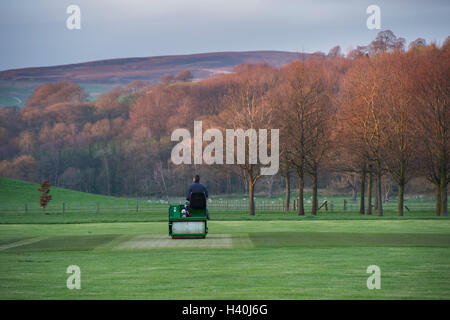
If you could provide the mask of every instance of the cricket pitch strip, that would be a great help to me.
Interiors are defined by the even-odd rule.
[[[139,235],[125,241],[116,245],[112,250],[123,250],[146,249],[173,248],[231,248],[236,246],[243,247],[254,247],[248,236],[232,237],[231,234],[210,234],[204,239],[171,239],[170,237],[158,235]]]

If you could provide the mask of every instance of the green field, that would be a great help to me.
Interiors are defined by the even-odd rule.
[[[157,203],[155,211],[141,212],[125,211],[92,213],[86,212],[61,213],[56,211],[46,214],[39,211],[26,214],[18,212],[0,212],[0,299],[448,299],[450,292],[450,219],[442,217],[435,218],[432,213],[425,210],[403,217],[396,217],[387,210],[387,217],[366,217],[352,211],[320,212],[318,217],[299,217],[293,212],[264,211],[251,218],[244,212],[212,212],[207,239],[173,240],[168,237],[167,204]],[[37,185],[9,179],[0,179],[0,202],[13,201],[36,201],[34,190]],[[123,204],[131,200],[86,194],[52,187],[55,203],[60,204],[64,201],[109,201]],[[378,265],[381,270],[381,290],[369,290],[366,285],[367,276],[366,270],[369,265]],[[66,270],[72,264],[81,268],[81,290],[69,290],[66,286],[68,275]]]
[[[40,192],[38,190],[39,184],[30,182],[0,177],[0,203],[17,202],[22,202],[39,203]],[[60,203],[64,201],[66,202],[87,201],[123,201],[124,199],[106,196],[102,195],[92,194],[66,189],[54,187],[51,187],[52,202]]]
[[[167,240],[167,222],[52,225],[0,225],[0,299],[258,299],[447,299],[450,293],[449,256],[450,242],[449,221],[382,221],[210,221],[210,234],[206,240]],[[381,268],[381,290],[368,290],[366,286],[366,268],[373,263]],[[77,264],[81,270],[81,290],[66,289],[66,267]]]

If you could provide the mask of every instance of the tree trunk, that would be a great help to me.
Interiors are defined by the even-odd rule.
[[[357,197],[357,191],[356,186],[354,187],[352,187],[352,203],[356,203]]]
[[[448,216],[448,206],[447,191],[447,187],[448,187],[447,183],[443,183],[441,179],[440,193],[441,195],[441,205],[440,212],[442,216]]]
[[[290,207],[290,175],[288,171],[285,177],[284,176],[285,184],[285,202],[284,209],[285,211],[289,211]]]
[[[367,194],[367,202],[366,215],[371,215],[372,213],[372,175],[373,174],[369,173],[368,181]]]
[[[403,211],[404,205],[404,187],[405,185],[404,181],[400,181],[398,185],[398,210],[397,215],[399,216],[403,216],[404,214],[404,209]]]
[[[377,177],[374,178],[375,182],[375,189],[374,206],[373,208],[376,212],[378,209],[378,188]]]
[[[441,216],[441,204],[442,206],[441,199],[441,191],[440,184],[437,184],[435,185],[436,189],[436,216]]]
[[[108,160],[106,156],[107,155],[103,155],[104,166],[105,168],[105,173],[107,189],[107,195],[111,195],[111,190],[110,185],[111,187],[110,180],[110,174],[109,169]]]
[[[312,190],[312,209],[311,214],[313,215],[317,215],[318,203],[318,198],[317,187],[318,189],[317,182],[317,170],[315,167],[311,176],[312,178],[312,185],[313,183]]]
[[[381,169],[381,165],[379,162],[377,165],[377,181],[376,188],[377,186],[376,195],[378,205],[377,209],[378,213],[378,216],[383,216],[383,206],[381,196],[382,198],[381,183],[382,176]]]
[[[254,216],[255,214],[254,197],[254,185],[251,178],[248,178],[248,183],[249,201],[249,215]]]
[[[169,201],[169,194],[168,190],[164,176],[163,171],[163,166],[161,161],[159,161],[157,168],[158,172],[159,171],[161,178],[162,185],[165,193],[166,195],[167,201]]]
[[[56,164],[54,167],[55,171],[54,178],[54,184],[55,186],[59,186],[59,175],[61,163],[62,162],[61,149],[58,148],[57,155],[57,159]]]
[[[360,198],[361,196],[360,203],[360,209],[359,213],[362,214],[364,214],[365,210],[365,204],[364,206],[365,198],[365,185],[366,173],[364,169],[361,175],[361,183]]]
[[[441,198],[440,205],[440,215],[443,216],[447,216],[448,214],[448,210],[447,189],[448,184],[447,177],[447,160],[444,152],[441,152],[441,158],[440,179],[440,187],[439,185]]]
[[[273,175],[271,176],[270,176],[268,184],[269,184],[269,191],[268,196],[271,200],[273,197],[273,192],[274,178],[275,176]]]
[[[299,194],[298,211],[298,215],[303,216],[305,215],[304,206],[304,175],[302,170],[301,170],[299,171],[298,172],[298,176]]]
[[[383,203],[387,203],[389,200],[389,198],[390,188],[386,190],[385,193]]]

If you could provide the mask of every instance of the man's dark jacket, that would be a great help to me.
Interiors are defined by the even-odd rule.
[[[201,192],[205,193],[205,194],[208,199],[208,192],[206,186],[201,183],[197,182],[195,182],[190,185],[189,185],[187,190],[186,193],[186,199],[189,200],[190,198],[190,194],[194,192]]]

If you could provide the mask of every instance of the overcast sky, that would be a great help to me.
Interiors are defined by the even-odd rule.
[[[433,40],[442,43],[450,33],[450,1],[446,0],[385,0],[327,0],[323,1],[311,0],[68,0],[0,0],[0,70],[16,68],[65,64],[112,58],[152,56],[224,51],[272,50],[313,52],[318,50],[326,52],[335,45],[340,44],[344,52],[351,46],[368,44],[380,30],[369,30],[366,26],[367,15],[366,10],[369,5],[378,5],[381,10],[381,30],[390,29],[398,36],[405,37],[408,43],[418,37],[424,37],[428,42]],[[66,26],[66,8],[73,3],[81,8],[81,30],[69,30]]]

